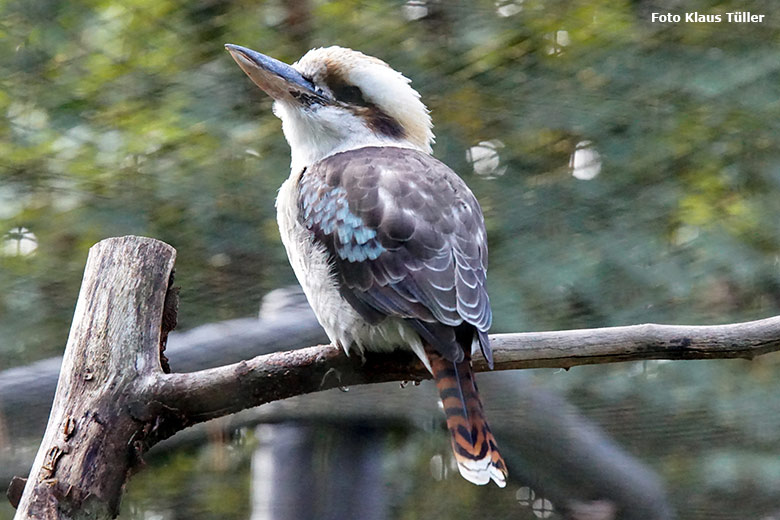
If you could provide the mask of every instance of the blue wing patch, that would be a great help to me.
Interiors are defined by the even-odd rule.
[[[367,226],[363,219],[351,212],[348,203],[346,190],[342,187],[331,187],[315,178],[311,182],[302,184],[301,188],[303,217],[304,223],[308,229],[318,228],[321,233],[334,236],[334,248],[339,257],[350,262],[360,262],[368,259],[374,260],[380,256],[386,249],[378,242],[376,230]]]

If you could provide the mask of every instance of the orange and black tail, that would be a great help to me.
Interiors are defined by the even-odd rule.
[[[471,361],[468,354],[461,363],[454,363],[433,352],[427,351],[436,385],[439,391],[451,437],[451,443],[460,474],[467,480],[475,484],[484,485],[492,479],[500,488],[506,485],[507,470],[503,459],[498,450],[495,439],[486,420],[471,366]]]

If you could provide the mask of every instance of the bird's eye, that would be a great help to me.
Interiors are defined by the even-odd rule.
[[[321,87],[318,86],[314,81],[312,77],[308,75],[302,74],[303,79],[312,85],[314,93],[320,96],[324,96],[325,94]]]

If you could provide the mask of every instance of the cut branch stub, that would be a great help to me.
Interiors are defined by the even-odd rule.
[[[20,502],[16,518],[109,518],[115,516],[127,474],[135,462],[134,441],[144,425],[133,418],[128,409],[137,392],[135,387],[150,376],[161,372],[160,357],[161,323],[166,292],[175,257],[175,250],[165,243],[147,238],[129,236],[104,240],[94,246],[90,251],[65,353],[49,423]]]

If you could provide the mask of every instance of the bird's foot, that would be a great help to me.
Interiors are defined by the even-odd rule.
[[[320,387],[321,389],[325,387],[326,379],[331,375],[335,376],[339,383],[338,388],[343,392],[348,392],[350,387],[341,384],[342,380],[341,379],[341,374],[336,368],[331,368],[326,371],[321,381]]]

